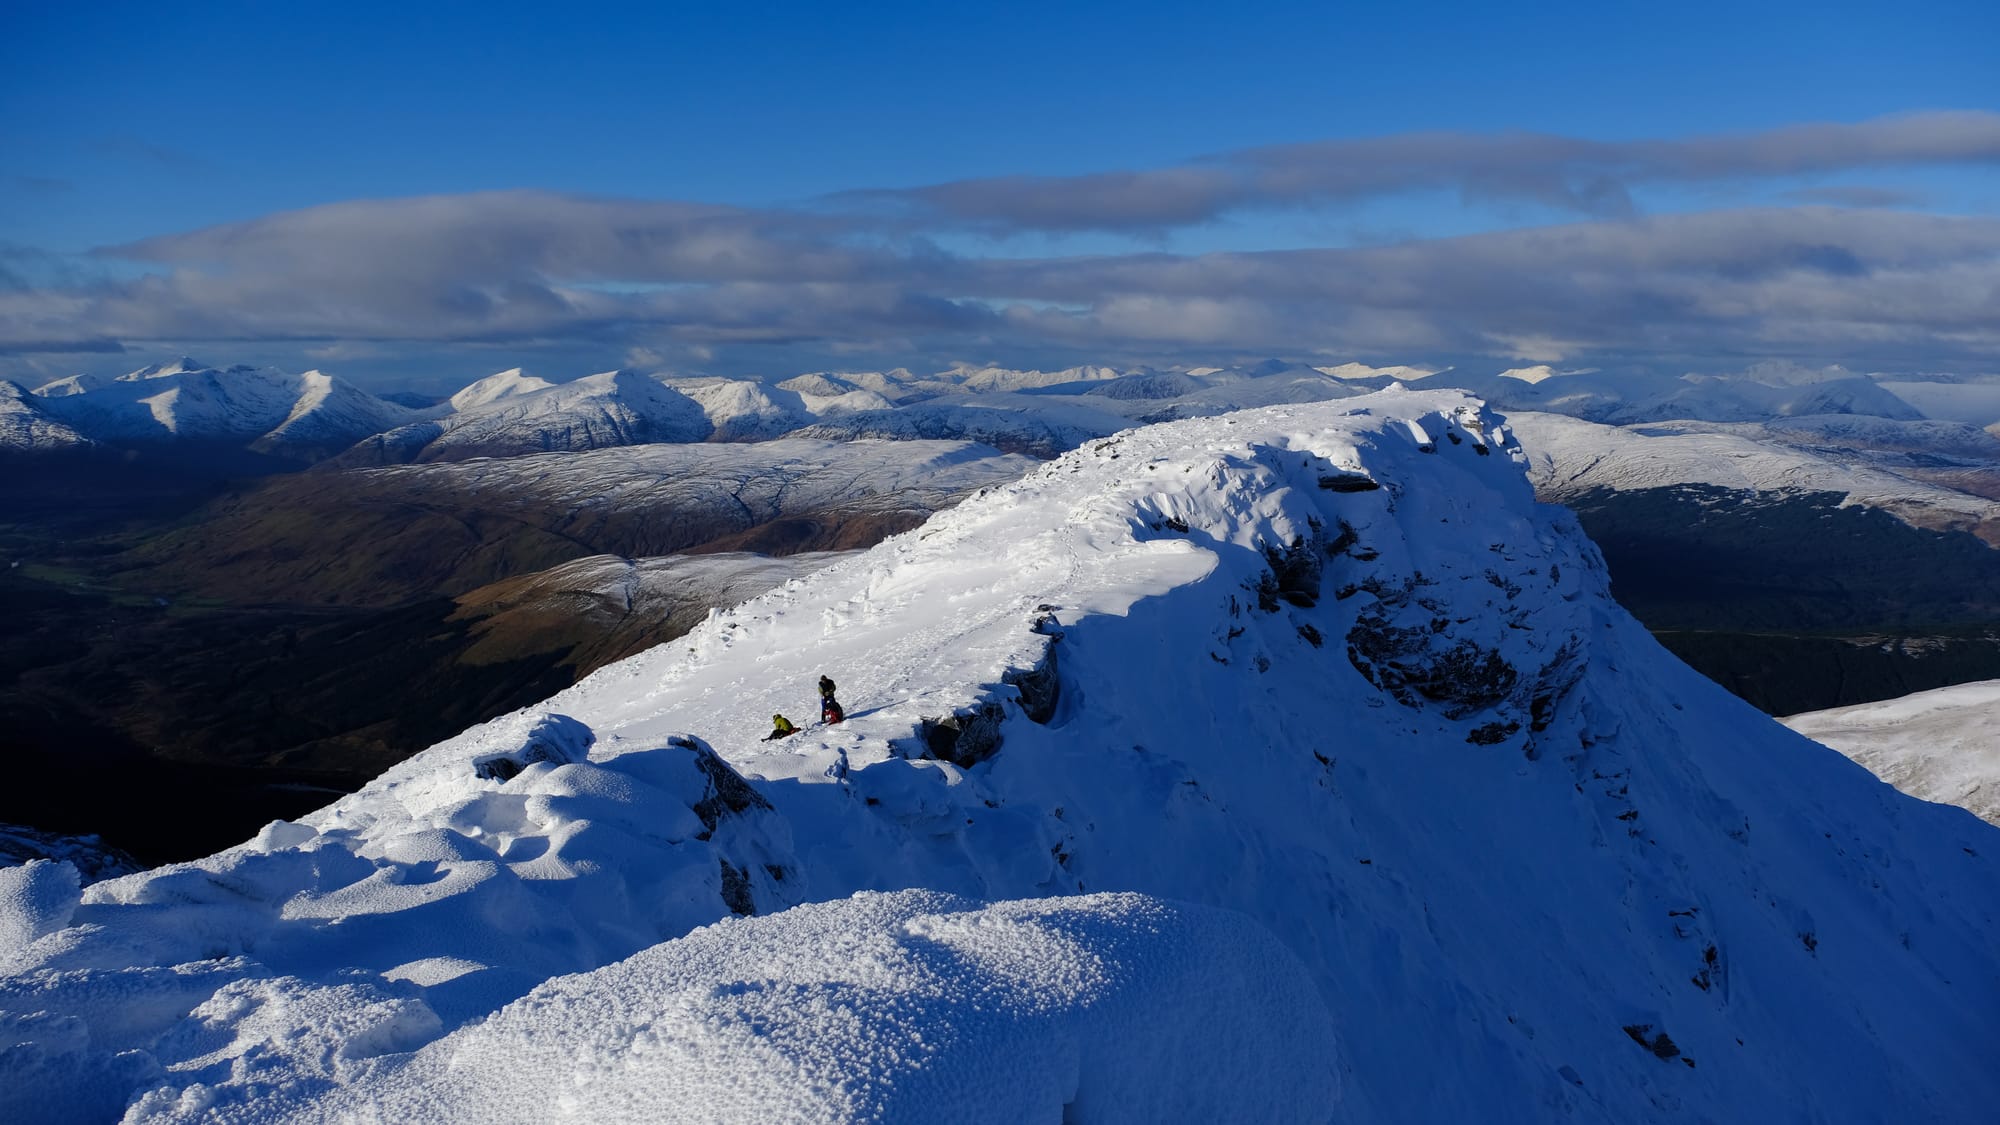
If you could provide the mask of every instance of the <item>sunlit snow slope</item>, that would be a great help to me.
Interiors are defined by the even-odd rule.
[[[1846,754],[1904,792],[1929,800],[1959,805],[1992,823],[2000,824],[2000,681],[1980,681],[1911,694],[1897,699],[1794,715],[1783,720],[1786,726]]]
[[[1196,1120],[1409,1122],[1978,1120],[2000,1103],[1999,832],[1962,810],[1916,802],[1741,703],[1671,659],[1607,595],[1602,563],[1564,510],[1535,504],[1513,438],[1460,392],[1391,392],[1138,429],[1085,447],[840,564],[712,618],[685,638],[605,669],[552,700],[434,747],[327,809],[211,859],[58,893],[67,884],[38,872],[11,925],[39,938],[12,956],[0,993],[2,1117],[71,1110],[143,1120],[399,1119],[413,1107],[442,1120],[955,1119],[940,1103],[1008,1120],[1159,1121],[1157,1105],[1116,1095],[1137,1077],[1179,1092]],[[773,712],[811,719],[820,672],[836,678],[848,721],[765,742]],[[1045,979],[1050,966],[1155,966],[1125,989]],[[1055,1054],[1007,1050],[994,1009],[1049,1029]],[[1210,1025],[1289,1043],[1313,1050],[1217,1054]],[[1136,1059],[1115,1005],[1138,1004],[1152,1046]],[[970,928],[962,956],[945,957],[924,935]],[[1298,971],[1311,1003],[1261,1004]],[[963,900],[851,897],[910,888]],[[1186,914],[1173,901],[1248,915]]]

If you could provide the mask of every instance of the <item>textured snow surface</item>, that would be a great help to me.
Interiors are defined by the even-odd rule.
[[[578,1118],[599,1122],[992,1122],[1323,1121],[1335,1095],[1332,1022],[1302,965],[1259,925],[1234,912],[1117,893],[983,905],[951,894],[906,891],[853,898],[709,926],[592,973],[554,979],[492,1016],[410,1054],[377,1060],[330,1095],[309,1080],[265,1090],[248,1106],[207,1087],[150,1097],[134,1115],[168,1121],[243,1120],[533,1122]],[[1199,1060],[1200,1065],[1162,1068],[1161,1059]]]
[[[1991,823],[2000,824],[2000,680],[1955,685],[1891,700],[1800,714],[1784,719],[1785,725],[1852,758],[1903,792],[1928,800],[1961,806]]]
[[[0,957],[0,1119],[313,1119],[487,1097],[491,1111],[534,1074],[560,1113],[588,1120],[641,1120],[627,1066],[718,1106],[748,1105],[750,1075],[842,1073],[853,1097],[884,1073],[882,1120],[970,1118],[991,1098],[992,1067],[920,1066],[898,1027],[935,1042],[998,1043],[983,981],[1035,980],[1068,957],[1039,952],[1001,973],[1010,936],[944,971],[885,902],[857,892],[923,890],[967,899],[913,913],[1013,919],[1154,975],[1088,1000],[1060,982],[1031,986],[1045,1039],[1076,1042],[1077,1072],[1032,1088],[1083,1099],[1096,1073],[1198,1100],[1239,1065],[1206,1038],[1138,1050],[1118,1005],[1138,1002],[1147,1034],[1237,1020],[1234,998],[1310,990],[1332,1021],[1333,1041],[1285,1076],[1303,1118],[1360,1122],[1971,1121],[2000,1103],[1999,830],[1962,811],[1905,797],[1839,755],[1781,727],[1676,662],[1609,599],[1602,561],[1564,510],[1535,503],[1513,435],[1462,393],[1398,391],[1151,426],[1092,443],[864,552],[728,611],[543,703],[431,747],[340,802],[217,856],[83,887],[68,924]],[[972,987],[978,1001],[907,1005],[840,986],[864,946],[937,972],[935,996]],[[809,721],[821,672],[834,676],[849,719],[766,742],[774,711]],[[686,950],[741,932],[747,943],[800,946],[781,973]],[[1244,1042],[1316,1041],[1319,1009],[1304,1002],[1253,1021]],[[1130,928],[1169,911],[1161,948],[1229,944],[1190,979]],[[1255,954],[1247,926],[1204,922],[1182,903],[1247,914],[1304,967]],[[1105,891],[1150,895],[1104,917],[1071,900]],[[1266,1121],[1272,1112],[1249,1102],[1189,1116],[1201,1120]],[[661,997],[699,978],[700,1027]],[[1060,1105],[1040,1102],[1016,1119],[1061,1121]],[[692,934],[735,913],[757,922]],[[816,1077],[784,1088],[834,1097]],[[672,968],[714,960],[712,979]]]
[[[18,948],[68,925],[80,896],[80,881],[77,868],[67,863],[38,858],[21,865],[0,868],[0,948]]]

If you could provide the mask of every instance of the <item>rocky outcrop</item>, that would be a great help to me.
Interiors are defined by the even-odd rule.
[[[1035,724],[1048,724],[1055,716],[1062,697],[1058,644],[1064,635],[1050,605],[1039,606],[1030,630],[1043,641],[1031,658],[1002,672],[1000,690],[942,716],[921,718],[917,732],[918,754],[968,767],[988,759],[1002,747],[1002,728],[1010,703]]]

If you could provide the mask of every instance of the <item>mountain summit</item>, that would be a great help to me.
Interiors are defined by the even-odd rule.
[[[436,745],[326,809],[214,857],[82,887],[55,864],[13,869],[0,918],[24,941],[0,982],[0,1112],[155,1120],[1045,1120],[1554,1121],[1973,1121],[2000,1103],[2000,967],[1991,954],[2000,899],[2000,834],[1966,812],[1905,798],[1835,753],[1786,730],[1674,661],[1609,598],[1602,561],[1566,511],[1535,503],[1512,435],[1463,393],[1395,391],[1151,426],[1092,443],[857,556],[712,618],[684,638],[604,669],[547,702]],[[809,718],[820,673],[835,678],[847,721],[765,741],[774,712]]]

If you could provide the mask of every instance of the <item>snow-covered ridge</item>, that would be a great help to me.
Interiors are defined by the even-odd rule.
[[[12,956],[0,985],[0,1025],[26,1047],[0,1056],[7,1111],[134,1102],[129,1120],[329,1119],[419,1105],[438,1120],[542,1120],[547,1102],[460,1102],[447,1059],[560,1058],[543,1089],[562,1112],[613,1122],[668,1115],[644,1090],[757,1117],[896,1069],[892,1061],[825,1079],[831,1025],[849,1042],[981,1042],[993,1025],[920,995],[882,1004],[881,946],[883,903],[860,892],[910,889],[965,896],[969,926],[1060,915],[1063,901],[985,909],[977,905],[1122,891],[1243,913],[1296,957],[1334,1029],[1305,1118],[1357,1121],[1974,1120],[2000,1098],[1986,1048],[2000,1033],[2000,978],[1990,940],[2000,916],[2000,833],[1963,812],[1908,799],[1674,663],[1608,596],[1601,561],[1565,511],[1535,503],[1511,432],[1462,394],[1394,392],[1145,427],[1092,443],[854,557],[712,618],[683,639],[604,669],[543,705],[478,727],[400,764],[361,792],[218,857],[28,900],[16,922],[41,936]],[[893,1094],[936,1077],[962,1108],[1049,1087],[1037,1058],[994,1052],[990,1071],[947,1067],[890,1082]],[[1059,1010],[1072,991],[1043,986],[995,995],[1023,1013],[1055,996],[1049,1035],[1116,1051],[1120,1024]],[[848,721],[766,742],[773,712],[809,719],[819,673],[835,677]],[[1169,1046],[1114,1071],[1171,1086],[1207,1063],[1194,1046]],[[763,948],[790,942],[801,956],[691,973],[732,930]],[[1156,908],[1121,898],[1106,927],[1063,932],[1100,963],[1118,963],[1117,925]],[[1312,1042],[1316,1009],[1303,1003],[1249,1027]],[[769,1032],[691,1040],[690,1010]],[[1077,1120],[1145,1120],[1145,1106],[1080,1102]],[[657,1083],[561,1084],[629,1066]],[[692,1040],[745,1069],[682,1064]],[[1070,958],[1028,953],[1008,971],[1029,977]],[[1167,926],[1160,941],[1200,943],[1200,922]],[[769,927],[693,931],[732,913]],[[1262,990],[1286,991],[1290,970],[1274,958]],[[1083,1100],[1092,1070],[1055,1092]]]

